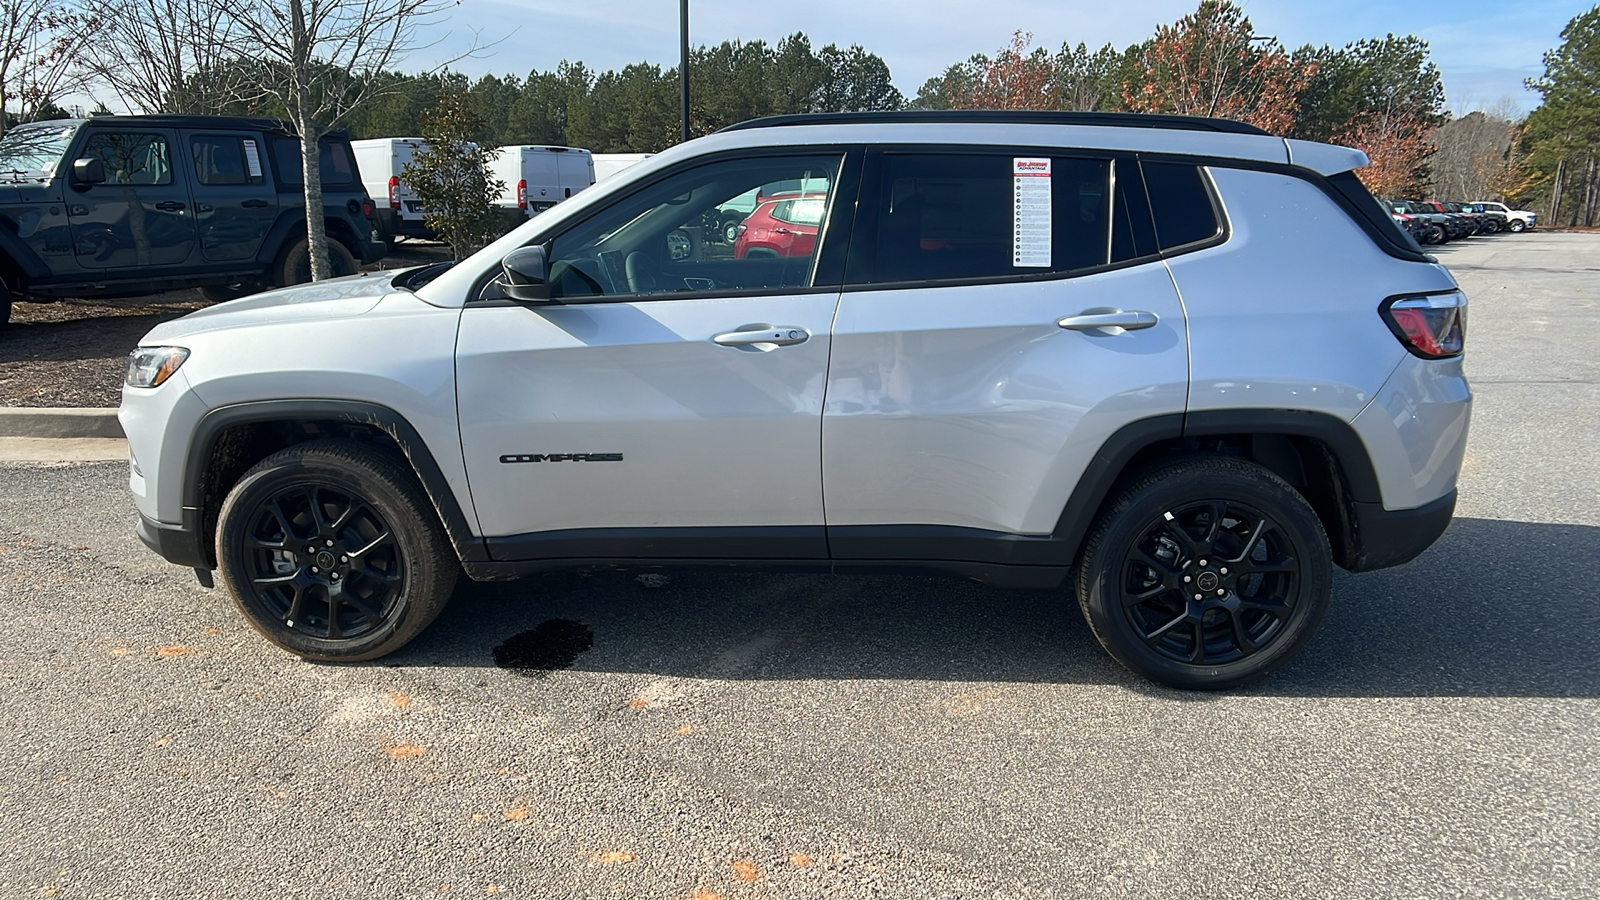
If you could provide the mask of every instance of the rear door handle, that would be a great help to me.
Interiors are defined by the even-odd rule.
[[[249,199],[242,202],[241,206],[245,208],[263,208],[269,205],[268,201],[261,199]]]
[[[1065,329],[1077,331],[1117,328],[1130,331],[1151,328],[1159,322],[1157,314],[1146,311],[1124,311],[1120,309],[1104,307],[1098,307],[1085,310],[1080,314],[1064,317],[1056,321],[1058,326]]]
[[[168,200],[155,204],[154,208],[158,210],[169,211],[180,211],[185,208],[185,204],[177,201]]]
[[[747,325],[733,331],[721,333],[712,337],[713,342],[723,346],[760,349],[759,345],[785,346],[802,343],[809,339],[810,334],[806,329],[792,326]]]

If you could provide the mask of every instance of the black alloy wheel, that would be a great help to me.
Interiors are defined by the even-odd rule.
[[[292,484],[257,502],[246,530],[244,565],[257,601],[293,632],[331,640],[355,639],[380,627],[394,611],[406,583],[404,560],[392,529],[366,499],[335,485],[307,480]]]
[[[1169,686],[1190,689],[1222,689],[1250,682],[1286,664],[1312,636],[1325,613],[1331,582],[1331,554],[1317,515],[1294,489],[1266,469],[1238,458],[1192,458],[1161,466],[1130,482],[1107,506],[1089,537],[1078,573],[1079,602],[1090,625],[1108,651],[1130,669]]]
[[[411,472],[373,446],[338,440],[321,440],[289,447],[261,461],[241,478],[224,502],[218,521],[217,549],[222,578],[249,622],[272,643],[311,660],[354,661],[379,657],[403,646],[431,622],[449,599],[459,568],[434,512]]]
[[[1124,612],[1136,634],[1158,654],[1179,662],[1210,665],[1236,661],[1260,652],[1283,633],[1297,595],[1300,562],[1278,525],[1250,505],[1222,500],[1209,500],[1166,511],[1142,532],[1124,558],[1119,588]]]

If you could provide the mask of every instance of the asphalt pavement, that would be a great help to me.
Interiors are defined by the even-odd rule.
[[[1209,898],[1595,898],[1600,888],[1600,380],[1600,236],[1535,234],[1479,238],[1438,250],[1471,296],[1468,364],[1478,400],[1455,524],[1432,551],[1397,570],[1335,577],[1334,606],[1318,637],[1291,668],[1251,690],[1204,696],[1161,689],[1127,674],[1099,649],[1066,594],[1009,592],[942,577],[832,577],[732,572],[561,574],[509,584],[463,586],[438,623],[396,656],[360,666],[311,665],[270,648],[245,625],[227,597],[146,551],[134,538],[124,463],[7,463],[0,467],[0,889],[0,897],[429,897],[496,894],[546,898],[1060,897]]]

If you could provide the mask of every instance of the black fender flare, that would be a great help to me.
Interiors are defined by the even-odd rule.
[[[302,421],[332,422],[376,428],[389,436],[399,448],[432,503],[457,554],[463,562],[487,561],[489,557],[482,539],[474,534],[461,506],[432,453],[415,428],[401,414],[385,406],[361,401],[322,399],[295,399],[248,402],[219,407],[206,413],[197,424],[190,441],[184,472],[181,476],[183,513],[186,529],[192,525],[203,539],[203,514],[208,474],[207,466],[221,433],[230,428],[248,424]]]
[[[1223,436],[1281,436],[1313,439],[1327,449],[1337,477],[1335,502],[1340,515],[1340,533],[1330,534],[1338,560],[1353,560],[1363,556],[1357,524],[1357,508],[1376,503],[1381,509],[1381,492],[1377,475],[1365,446],[1352,425],[1330,414],[1301,410],[1264,408],[1211,410],[1157,416],[1132,422],[1112,434],[1102,445],[1074,489],[1051,536],[1064,564],[1075,560],[1081,545],[1107,497],[1137,456],[1151,446],[1183,439]]]

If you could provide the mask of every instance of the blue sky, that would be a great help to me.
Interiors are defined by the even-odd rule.
[[[928,78],[976,52],[991,52],[1007,43],[1015,28],[1033,32],[1036,44],[1056,48],[1065,41],[1122,47],[1151,35],[1158,23],[1170,23],[1194,9],[1199,0],[801,0],[793,3],[753,0],[691,0],[691,42],[709,44],[731,39],[774,41],[800,29],[817,45],[858,43],[887,60],[897,86],[909,96]],[[1572,17],[1594,5],[1591,0],[1370,0],[1360,3],[1295,0],[1247,0],[1243,5],[1260,35],[1274,35],[1291,48],[1308,43],[1342,45],[1358,38],[1411,33],[1428,40],[1443,75],[1450,108],[1459,112],[1493,104],[1509,94],[1524,112],[1536,105],[1538,96],[1524,90],[1522,79],[1542,74],[1542,53],[1559,43],[1559,32]],[[483,43],[511,35],[480,58],[463,60],[454,67],[469,74],[525,74],[531,69],[550,69],[565,57],[604,70],[643,60],[674,66],[677,56],[677,0],[463,0],[427,31],[434,36],[450,32],[431,46],[414,52],[402,69],[423,69],[462,51],[477,30]]]

